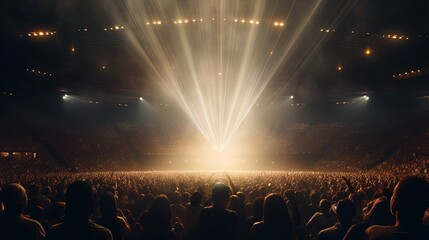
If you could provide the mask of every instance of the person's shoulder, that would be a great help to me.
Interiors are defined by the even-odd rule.
[[[260,222],[256,222],[252,225],[251,230],[253,229],[253,231],[256,231],[263,228],[264,224],[263,221],[258,221]]]
[[[398,231],[398,229],[394,226],[387,226],[375,225],[370,227],[365,230],[365,235],[367,239],[382,239],[386,238],[383,236],[391,235],[393,235],[391,234]]]
[[[29,218],[23,215],[19,217],[19,221],[21,224],[25,224],[26,226],[30,228],[39,230],[43,232],[44,232],[43,228],[39,222],[35,220]]]
[[[104,227],[93,222],[90,222],[89,226],[91,230],[92,234],[92,235],[96,235],[97,239],[107,239],[109,240],[113,238],[111,233],[110,230]]]
[[[257,238],[257,236],[259,236],[263,230],[264,226],[263,222],[261,221],[257,222],[255,222],[252,226],[249,232],[249,235],[253,237],[251,238]]]
[[[50,227],[48,231],[47,232],[46,239],[61,239],[62,233],[63,233],[65,229],[64,224],[64,222],[63,222],[56,224]]]

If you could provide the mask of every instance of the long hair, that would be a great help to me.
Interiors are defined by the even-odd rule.
[[[107,192],[102,195],[100,199],[100,208],[101,214],[103,219],[113,220],[116,219],[117,215],[117,203],[115,197],[112,192]]]
[[[266,233],[278,234],[281,231],[281,235],[286,236],[291,238],[293,234],[293,224],[291,218],[289,214],[288,208],[283,198],[278,194],[270,194],[265,197],[263,211],[263,221],[264,227],[267,231]]]
[[[171,227],[171,223],[170,221],[172,216],[172,212],[170,207],[170,203],[166,195],[159,195],[153,202],[147,213],[150,220],[152,224],[150,225],[155,226],[156,226],[160,228],[170,229]]]

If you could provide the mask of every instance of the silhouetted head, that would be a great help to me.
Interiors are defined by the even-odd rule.
[[[371,224],[372,225],[390,225],[394,224],[394,219],[391,213],[390,212],[388,199],[385,197],[381,197],[377,199],[376,199],[368,213],[363,216],[364,221]]]
[[[109,219],[111,220],[116,219],[117,213],[117,203],[115,197],[112,192],[107,192],[102,195],[100,199],[100,210],[101,214],[104,219]]]
[[[86,182],[78,180],[68,186],[66,194],[66,202],[65,215],[67,220],[76,221],[86,221],[92,213],[94,208],[93,204],[92,189]]]
[[[41,206],[38,205],[33,207],[29,210],[30,219],[31,218],[39,222],[42,222],[43,217],[44,219],[45,212],[44,208]]]
[[[293,224],[290,216],[288,210],[287,206],[284,200],[280,195],[276,194],[270,194],[265,197],[263,209],[263,218],[264,226],[270,227],[275,226],[280,226],[284,227],[286,226],[292,228]]]
[[[174,204],[179,204],[181,202],[182,194],[180,192],[176,191],[174,191],[171,195],[171,203]]]
[[[220,183],[220,182],[214,185],[212,189],[212,197],[213,205],[216,207],[220,207],[225,208],[227,205],[229,200],[230,192],[230,188],[226,185],[224,183]]]
[[[232,211],[238,212],[240,208],[240,200],[238,196],[236,195],[231,195],[230,198],[228,208],[230,210],[234,210]]]
[[[321,199],[323,200],[320,200],[319,204],[319,208],[322,213],[325,214],[329,213],[329,211],[331,207],[331,205],[332,205],[330,201],[326,199]]]
[[[23,212],[24,208],[26,208],[27,204],[27,197],[25,189],[19,184],[18,183],[14,183],[6,186],[4,188],[1,193],[0,201],[3,202],[5,211],[8,211],[9,213],[20,214]]]
[[[356,209],[354,203],[349,199],[345,199],[338,201],[338,203],[336,205],[332,206],[332,209],[334,213],[338,218],[340,222],[343,222],[352,221],[354,217]]]
[[[190,202],[192,206],[196,206],[200,205],[202,200],[202,196],[200,192],[197,191],[193,193],[190,198]]]
[[[57,202],[53,204],[50,211],[49,212],[48,219],[53,221],[57,221],[61,219],[64,215],[65,209],[65,203],[63,202]]]
[[[40,194],[41,188],[41,186],[37,184],[31,184],[29,188],[29,192],[28,195],[30,196],[34,196]]]
[[[429,206],[429,183],[425,180],[421,178],[413,176],[409,176],[402,179],[396,186],[393,193],[391,200],[391,211],[394,216],[403,224],[413,225],[422,224],[422,219],[426,210]]]
[[[149,209],[147,213],[148,213],[148,217],[151,223],[151,224],[164,228],[170,228],[171,224],[170,225],[170,220],[172,216],[171,207],[170,208],[170,203],[166,195],[158,195],[160,196],[156,197]]]
[[[263,210],[264,202],[264,198],[260,197],[256,197],[252,205],[252,214],[255,221],[261,221],[263,217]]]

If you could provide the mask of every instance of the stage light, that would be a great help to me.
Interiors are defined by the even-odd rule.
[[[365,51],[366,56],[367,55],[370,55],[371,53],[371,49],[367,48]]]
[[[45,34],[43,32],[39,32],[39,35],[42,36]]]
[[[75,48],[72,47],[71,50],[73,52],[75,52]]]
[[[266,37],[265,28],[243,27],[245,23],[254,24],[258,15],[263,17],[264,0],[252,17],[238,19],[239,15],[226,19],[242,25],[226,25],[218,27],[211,24],[201,24],[195,29],[166,29],[160,32],[151,28],[145,27],[147,19],[154,19],[161,14],[170,17],[162,6],[153,1],[140,1],[141,4],[133,4],[133,0],[117,1],[117,22],[131,22],[127,26],[131,30],[126,34],[138,56],[143,60],[142,64],[149,65],[167,92],[176,102],[192,121],[203,136],[212,146],[219,149],[231,142],[256,102],[277,72],[292,55],[316,13],[322,1],[315,1],[311,8],[302,13],[296,28],[291,32],[277,31],[273,34],[290,34],[290,39],[286,41],[276,41],[280,36],[271,35]],[[209,16],[214,12],[210,9],[218,9],[221,14],[217,14],[220,21],[233,12],[235,4],[218,4],[214,1],[201,8],[196,7],[197,16]],[[174,20],[180,25],[186,18],[185,13],[179,10],[173,13],[185,18]],[[277,25],[286,25],[279,18]],[[267,21],[267,26],[273,25],[274,21]],[[215,18],[210,17],[204,20],[208,21]],[[271,15],[266,19],[273,19]],[[276,55],[272,54],[275,48]]]
[[[293,95],[289,97],[292,99],[295,97]]]
[[[141,97],[138,99],[141,101],[143,101],[143,98]]]
[[[338,71],[342,71],[342,66],[340,64],[337,68]]]
[[[115,29],[118,30],[119,28],[119,26],[115,26]]]
[[[102,69],[105,70],[106,68],[106,66],[102,66]]]
[[[63,96],[62,98],[65,100],[68,99],[68,95],[66,94],[64,95]]]

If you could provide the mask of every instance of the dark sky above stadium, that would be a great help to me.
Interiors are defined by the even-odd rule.
[[[103,28],[118,24],[111,19],[108,1],[96,0],[13,0],[0,2],[1,50],[1,91],[50,93],[63,92],[76,92],[88,94],[115,93],[134,95],[146,94],[153,95],[156,91],[146,70],[138,66],[124,36],[119,33],[103,32]],[[284,87],[284,94],[319,95],[353,94],[364,91],[378,93],[393,91],[426,91],[429,72],[429,1],[425,0],[404,1],[398,0],[371,0],[353,1],[325,0],[318,12],[316,19],[308,28],[309,36],[323,39],[321,45],[297,75],[291,76],[292,69],[286,66],[276,75],[267,91]],[[29,33],[38,31],[55,32],[52,37],[41,39],[27,37]],[[281,3],[274,14],[280,17],[286,12]],[[331,27],[337,31],[325,33]],[[89,31],[83,34],[85,27]],[[341,13],[342,18],[336,18]],[[365,53],[370,49],[370,55]]]

